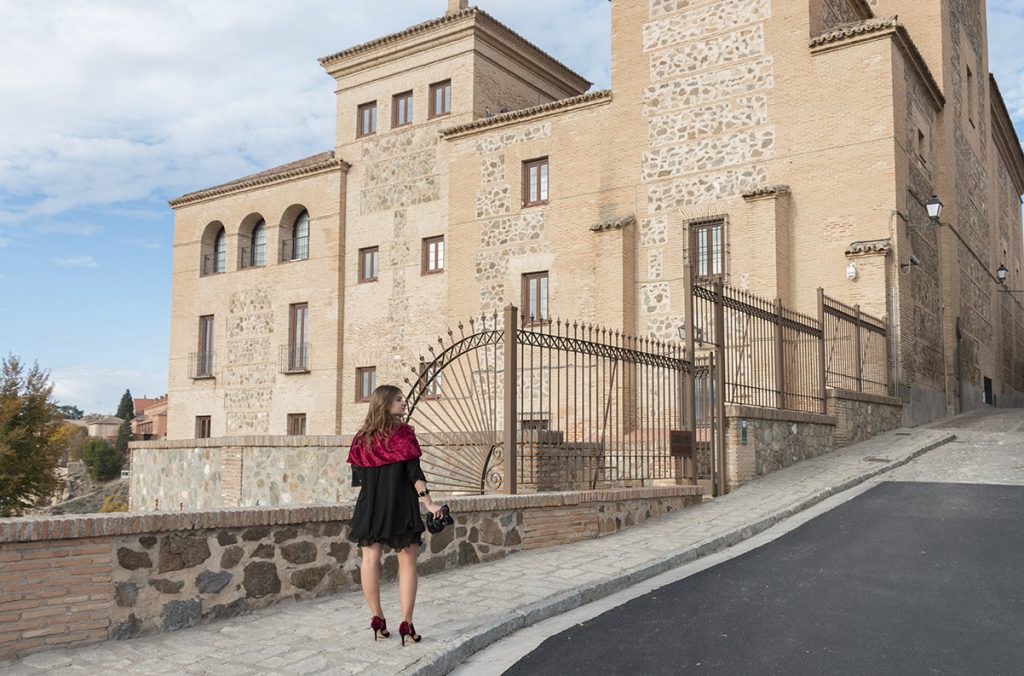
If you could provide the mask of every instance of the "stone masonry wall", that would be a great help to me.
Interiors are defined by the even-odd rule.
[[[0,658],[60,646],[71,646],[169,631],[240,615],[281,601],[311,598],[359,587],[360,549],[347,539],[352,505],[118,514],[83,517],[48,517],[0,520]],[[417,568],[422,574],[502,558],[518,551],[600,536],[700,502],[702,490],[694,485],[654,488],[448,499],[456,524],[435,535],[425,532]],[[396,553],[388,552],[382,560],[383,580],[395,581],[398,569]]]
[[[181,504],[191,509],[208,509],[226,507],[286,506],[301,504],[333,504],[355,500],[358,490],[352,487],[346,457],[352,436],[253,436],[215,439],[138,442],[133,445],[133,462],[130,489],[130,508],[135,511],[177,509]]]
[[[638,215],[640,239],[637,259],[648,264],[639,268],[636,281],[638,333],[662,340],[676,340],[682,320],[683,287],[680,254],[688,248],[688,219],[728,217],[728,200],[736,200],[742,192],[768,184],[767,162],[776,155],[776,131],[769,119],[769,93],[774,87],[773,59],[766,46],[766,23],[773,13],[770,0],[722,0],[715,2],[650,0],[650,20],[641,27],[648,86],[643,93],[643,115],[647,122],[648,147],[642,149],[639,180],[646,195],[646,215]]]
[[[894,398],[855,392],[847,390],[829,388],[827,392],[827,413],[836,419],[835,444],[837,449],[848,446],[900,427],[902,423],[902,401]]]
[[[730,491],[753,479],[804,460],[818,456],[836,449],[836,420],[833,416],[745,406],[726,406],[726,461],[727,473],[726,482]],[[747,424],[747,441],[743,444],[741,427],[744,419]]]

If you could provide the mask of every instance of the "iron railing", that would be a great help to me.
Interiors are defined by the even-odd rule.
[[[822,328],[819,321],[785,307],[780,299],[771,301],[726,286],[719,280],[710,285],[695,283],[693,287],[693,307],[696,335],[702,336],[704,343],[697,343],[696,348],[720,347],[718,367],[724,370],[724,403],[824,413],[825,407],[821,353]]]
[[[292,239],[285,239],[281,241],[281,262],[300,260],[306,260],[309,256],[309,237],[300,237]]]
[[[256,267],[264,267],[266,262],[265,255],[265,244],[249,247],[243,247],[240,252],[239,269],[245,269]]]
[[[203,255],[201,270],[201,276],[205,276],[222,273],[226,271],[226,258],[223,254],[212,253]]]
[[[431,485],[448,492],[463,493],[541,491],[648,485],[655,482],[677,483],[695,477],[692,466],[688,470],[672,441],[674,432],[693,429],[686,421],[687,379],[694,375],[681,345],[633,336],[590,324],[556,319],[546,322],[530,322],[512,306],[501,317],[496,314],[472,320],[468,328],[460,322],[458,336],[451,330],[412,370],[416,377],[408,395],[410,421],[416,426],[425,458],[424,467]],[[706,431],[698,441],[707,445],[716,437]],[[702,373],[709,376],[711,364],[705,363]]]
[[[214,351],[207,351],[205,352],[194,352],[189,354],[189,373],[191,378],[198,379],[210,378],[214,377],[213,369],[214,363]]]
[[[824,342],[826,381],[827,386],[880,395],[890,395],[887,329],[885,321],[861,312],[859,305],[849,306],[824,294],[820,288],[818,294],[819,313],[824,329]]]
[[[294,343],[280,345],[279,357],[280,373],[304,373],[310,371],[310,343]]]

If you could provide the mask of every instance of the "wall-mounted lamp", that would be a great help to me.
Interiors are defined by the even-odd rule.
[[[914,267],[921,265],[921,261],[915,255],[911,254],[905,263],[900,263],[901,270],[905,268]]]
[[[1008,270],[1004,264],[1001,264],[996,271],[996,277],[1000,286],[998,290],[999,292],[1012,293],[1024,293],[1024,290],[1013,290],[1005,288],[1005,283],[1008,276]]]
[[[703,329],[697,325],[694,335],[694,340],[697,345],[703,345]],[[686,331],[685,322],[678,327],[678,332],[681,342],[686,343]]]
[[[930,222],[925,224],[911,225],[907,225],[908,234],[915,231],[941,224],[939,219],[943,210],[943,204],[937,196],[933,195],[925,205]]]

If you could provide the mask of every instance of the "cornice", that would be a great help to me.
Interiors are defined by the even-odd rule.
[[[945,104],[945,97],[922,55],[905,27],[898,20],[896,16],[876,18],[845,24],[815,36],[810,42],[811,54],[819,54],[886,37],[891,37],[917,73],[931,97],[936,110],[941,110]]]
[[[599,90],[580,95],[502,114],[447,128],[441,131],[441,136],[446,139],[450,139],[493,128],[517,123],[525,120],[544,117],[557,112],[565,112],[584,108],[610,101],[612,96],[611,90]]]
[[[347,172],[351,165],[336,156],[332,150],[316,155],[212,187],[188,193],[168,201],[170,207],[177,208],[209,199],[243,191],[253,187],[264,186],[314,174],[339,169],[343,172]]]

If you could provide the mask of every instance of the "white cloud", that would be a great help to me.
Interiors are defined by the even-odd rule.
[[[126,243],[143,248],[150,249],[158,249],[162,247],[162,244],[160,242],[143,239],[131,239]]]
[[[53,258],[52,261],[57,265],[61,267],[70,267],[93,268],[100,267],[91,256],[87,255],[64,258]]]
[[[121,368],[92,364],[78,364],[60,368],[51,369],[51,380],[54,384],[54,397],[61,402],[76,405],[90,412],[106,412],[113,413],[125,389],[130,389],[135,397],[143,393],[164,393],[167,388],[167,373],[164,367],[156,369],[132,368]]]
[[[29,3],[0,0],[6,31],[0,46],[0,63],[17,63],[20,67],[0,69],[0,100],[18,102],[0,109],[0,227],[15,225],[27,233],[37,221],[85,207],[151,199],[155,210],[164,210],[163,199],[334,147],[334,84],[315,58],[443,14],[446,0],[397,0],[386,3],[328,0],[299,0],[289,3],[253,3],[242,0],[165,0],[161,2],[128,3],[118,0],[81,0],[58,3]],[[483,8],[600,84],[606,84],[608,67],[608,3],[603,0],[563,0],[557,3],[516,0],[478,0]]]

